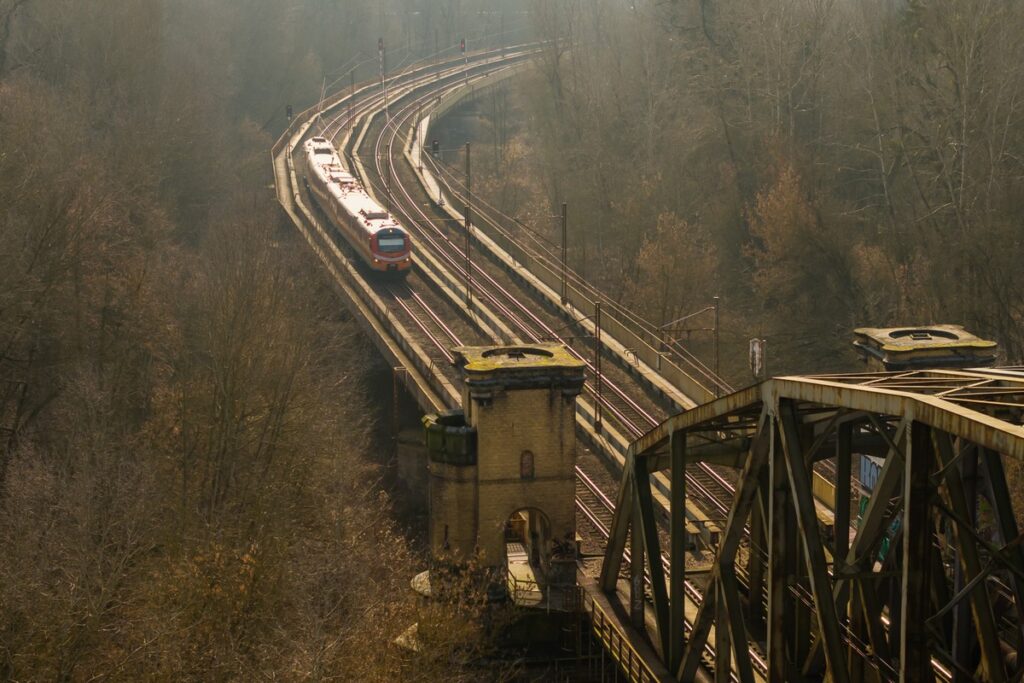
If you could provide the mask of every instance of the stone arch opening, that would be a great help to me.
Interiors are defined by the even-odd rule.
[[[506,557],[508,561],[521,561],[524,554],[527,562],[536,569],[544,570],[545,565],[549,565],[551,540],[551,524],[548,515],[538,508],[532,507],[523,507],[513,512],[505,522],[505,535]]]
[[[550,566],[551,526],[549,516],[537,507],[523,507],[511,513],[505,523],[504,534],[506,586],[509,595],[515,604],[534,605],[542,604],[548,592]]]
[[[560,538],[547,513],[537,507],[527,506],[515,510],[508,518],[505,527],[505,566],[507,582],[506,587],[509,597],[517,604],[562,609],[571,604],[574,594],[571,587],[575,587],[577,550],[573,534],[567,532],[565,538]]]

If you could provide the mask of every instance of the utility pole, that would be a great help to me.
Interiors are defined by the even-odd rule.
[[[472,299],[472,293],[471,289],[472,283],[471,238],[471,170],[470,142],[465,142],[466,170],[466,202],[464,215],[465,223],[465,243],[466,265],[466,302],[467,308],[471,307]]]
[[[561,278],[562,284],[561,301],[564,306],[568,301],[567,296],[567,203],[562,202],[561,223]]]
[[[387,207],[387,211],[390,215],[392,211],[392,174],[391,159],[392,143],[389,141],[387,148],[387,157],[385,161],[387,170],[386,183]]]
[[[390,123],[390,118],[386,82],[386,54],[383,37],[378,39],[378,46],[380,66],[380,75],[385,108],[386,120]]]
[[[715,395],[717,398],[720,394],[720,387],[717,380],[720,376],[719,330],[720,312],[720,300],[719,296],[713,296],[714,314],[714,372],[716,377],[715,386]]]
[[[767,379],[770,377],[768,367],[767,343],[767,339],[763,338],[762,337],[761,342],[763,357],[763,366],[764,378]]]
[[[468,56],[466,53],[466,41],[463,37],[460,42],[460,49],[462,53],[464,60],[464,70],[465,80],[467,84],[469,80],[468,63]]]
[[[355,94],[355,66],[350,71],[350,96],[348,100],[348,125],[353,126],[353,102]]]
[[[323,105],[326,89],[326,74],[323,79],[320,97],[317,106],[316,122],[318,127],[318,130],[323,131],[321,117],[323,109]]]
[[[439,46],[439,32],[437,28],[434,29],[435,47],[435,63],[440,64],[441,59],[440,55]],[[440,80],[440,69],[435,69],[435,80]]]
[[[601,304],[599,300],[595,305],[595,370],[596,380],[595,421],[594,426],[595,430],[599,435],[602,431],[602,385],[601,352],[602,348],[601,341]]]

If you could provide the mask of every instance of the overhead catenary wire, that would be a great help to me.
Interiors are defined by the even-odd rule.
[[[561,256],[554,253],[554,244],[542,236],[540,232],[498,209],[484,199],[476,198],[477,216],[483,218],[490,227],[525,251],[533,258],[541,262],[554,273],[562,272]],[[600,299],[606,302],[618,315],[636,326],[650,338],[649,345],[659,343],[658,326],[640,316],[604,293],[573,269],[566,266],[566,279],[593,300]],[[679,340],[674,340],[664,345],[715,389],[715,393],[732,392],[732,387],[711,368],[685,347],[681,346]],[[526,229],[526,235],[539,246],[540,251],[533,251],[513,236],[492,216],[495,214]],[[456,198],[460,197],[458,190],[462,185],[458,177],[442,164],[428,157],[427,162],[442,175],[449,190]]]
[[[394,164],[390,155],[385,156],[380,153],[383,147],[390,147],[390,144],[385,144],[383,135],[378,138],[375,153],[370,157],[375,160],[375,164],[377,168],[378,175],[383,177],[381,163],[381,159],[386,159],[388,164]],[[511,302],[518,303],[522,308],[524,314],[528,317],[532,317],[540,327],[550,331],[550,328],[536,317],[528,308],[522,305],[522,302]],[[392,135],[392,141],[397,133],[400,126],[401,115],[396,115],[395,125],[391,126],[385,126],[384,130]],[[440,236],[440,230],[432,223],[428,219],[427,228],[425,228],[418,222],[414,220],[410,221],[422,229],[432,229]],[[379,184],[368,178],[364,178],[364,182],[374,187],[379,187]],[[650,425],[656,420],[651,416],[646,419]],[[719,499],[716,504],[720,507],[725,506]],[[451,243],[446,237],[441,243]],[[696,482],[694,488],[699,490],[699,482]],[[637,428],[643,429],[642,425],[636,425]],[[404,187],[400,185],[400,190],[404,192]],[[418,206],[413,202],[414,209]],[[712,494],[711,498],[718,498]],[[407,199],[411,199],[406,195]]]

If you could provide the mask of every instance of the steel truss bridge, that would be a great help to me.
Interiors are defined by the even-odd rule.
[[[403,71],[338,92],[296,118],[272,149],[278,200],[347,306],[425,413],[455,407],[461,398],[449,348],[469,344],[560,341],[587,364],[587,384],[577,403],[577,434],[596,456],[577,467],[579,524],[604,552],[601,566],[581,566],[582,601],[595,637],[621,676],[629,680],[799,681],[804,680],[1020,680],[1022,555],[1003,459],[1024,457],[1021,411],[1024,376],[1016,370],[779,378],[736,392],[678,344],[666,343],[658,327],[607,301],[554,250],[472,193],[470,178],[423,153],[433,122],[465,97],[485,94],[524,67],[543,45],[497,48],[405,67]],[[360,271],[307,196],[291,152],[313,133],[328,137],[379,203],[388,206],[414,235],[414,271],[406,283],[380,282]],[[868,455],[883,463],[869,498],[853,472]],[[709,571],[686,571],[694,545],[713,558]],[[605,470],[621,473],[617,493]]]
[[[1024,605],[1024,559],[1013,496],[1007,486],[1005,462],[1017,464],[1024,455],[1024,372],[1013,369],[963,371],[937,370],[876,374],[779,377],[673,416],[630,446],[600,580],[603,590],[614,591],[628,540],[631,545],[632,606],[644,607],[645,574],[653,600],[654,638],[662,662],[680,680],[694,680],[713,635],[716,680],[805,680],[996,681],[1021,680],[1021,610]],[[685,527],[678,514],[686,494],[686,469],[706,460],[726,461],[743,472],[699,605],[687,625]],[[668,535],[669,563],[661,562],[660,511],[651,503],[651,475],[668,469],[673,491]],[[815,512],[812,474],[826,468],[835,484],[835,521],[831,533],[824,533]],[[852,462],[868,455],[882,458],[881,471],[856,523],[850,493],[859,489]],[[643,609],[633,609],[642,627]]]

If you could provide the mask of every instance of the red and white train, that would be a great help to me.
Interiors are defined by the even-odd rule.
[[[314,137],[303,143],[307,169],[305,180],[307,186],[324,212],[330,217],[339,231],[354,249],[366,266],[375,271],[406,276],[411,266],[411,240],[408,234],[389,213],[371,198],[352,175],[345,170],[336,151],[328,140],[322,137]]]

